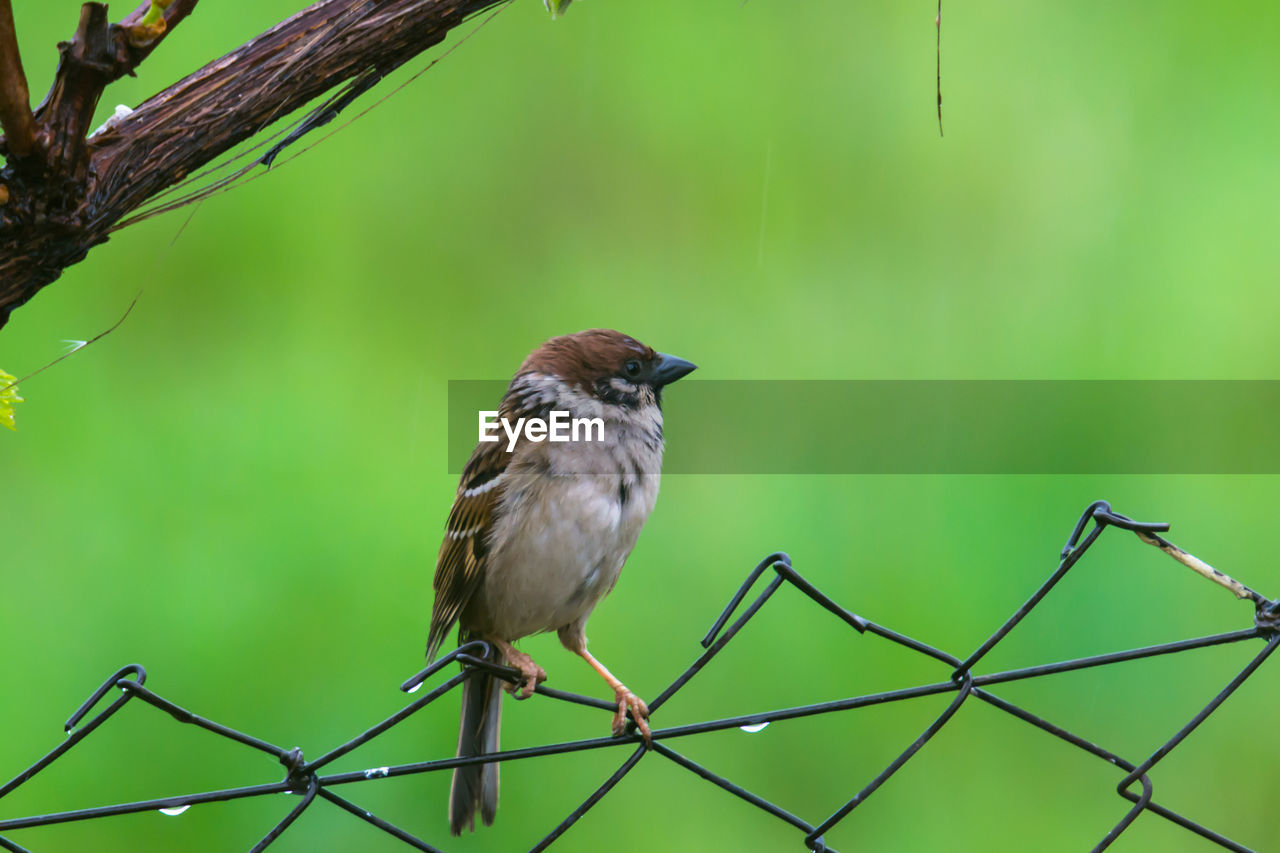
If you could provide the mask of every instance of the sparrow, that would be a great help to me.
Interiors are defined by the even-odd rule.
[[[604,428],[570,443],[533,440],[527,431],[508,449],[508,441],[479,442],[464,469],[439,553],[433,585],[435,593],[426,654],[431,661],[456,622],[460,641],[484,640],[497,660],[522,674],[518,685],[479,670],[463,682],[458,757],[498,752],[502,691],[527,699],[547,673],[512,643],[529,635],[556,630],[563,646],[583,658],[611,687],[618,705],[611,725],[615,737],[626,733],[628,714],[647,743],[651,735],[646,704],[588,652],[585,625],[594,607],[611,591],[657,499],[663,447],[662,389],[696,369],[690,361],[660,353],[617,330],[593,329],[549,339],[525,359],[500,402],[499,417],[514,425],[520,417],[548,419],[551,412],[568,412],[572,418],[601,419]],[[464,826],[474,831],[477,809],[485,826],[493,824],[498,798],[498,764],[460,765],[453,772],[449,806],[450,832],[459,836]]]

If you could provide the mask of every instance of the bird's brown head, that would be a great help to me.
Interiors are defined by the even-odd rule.
[[[521,367],[519,375],[537,375],[556,378],[603,403],[633,408],[660,403],[662,388],[696,370],[696,365],[677,357],[661,353],[625,334],[608,329],[593,329],[550,339],[530,355]]]

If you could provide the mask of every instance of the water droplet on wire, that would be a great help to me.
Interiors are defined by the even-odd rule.
[[[757,724],[751,724],[740,726],[740,728],[743,732],[752,733],[757,733],[765,729],[770,724],[768,720]]]
[[[183,814],[190,808],[190,804],[166,808],[160,808],[159,812],[168,816],[177,816]]]

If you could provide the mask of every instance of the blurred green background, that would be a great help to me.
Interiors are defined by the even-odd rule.
[[[537,0],[521,0],[423,77],[304,157],[197,207],[122,231],[14,315],[0,337],[0,366],[20,377],[112,324],[141,289],[135,312],[113,335],[23,385],[17,433],[0,435],[2,541],[0,775],[6,779],[60,741],[62,721],[102,679],[125,662],[144,662],[153,688],[194,711],[314,757],[402,706],[396,685],[422,664],[433,562],[456,484],[445,463],[447,380],[505,378],[543,338],[592,326],[614,326],[702,366],[667,396],[671,422],[702,379],[963,378],[1276,378],[1280,89],[1271,85],[1280,17],[1273,3],[970,3],[943,9],[944,140],[934,116],[934,9],[928,4],[582,1],[553,24]],[[1280,593],[1273,532],[1280,480],[1246,476],[671,476],[621,583],[591,621],[592,650],[639,693],[652,697],[698,653],[698,640],[755,561],[781,547],[816,585],[862,615],[963,656],[1047,576],[1075,517],[1095,497],[1134,517],[1174,522],[1173,540],[1267,594]],[[827,838],[839,850],[1088,850],[1125,812],[1115,769],[974,701],[932,743]],[[1249,626],[1251,609],[1129,536],[1114,532],[984,664],[984,672]],[[727,651],[654,719],[663,726],[939,680],[943,669],[847,629],[785,589]],[[863,786],[947,704],[935,698],[681,741],[676,748],[815,823]],[[280,779],[274,763],[136,704],[0,806],[5,817]],[[1200,708],[1257,648],[1226,647],[1010,685],[996,692],[1137,762]],[[1260,850],[1272,845],[1279,769],[1275,664],[1262,671],[1152,774],[1157,800]],[[801,850],[800,833],[653,755],[556,844],[555,850]],[[449,851],[527,850],[624,759],[622,748],[505,765],[498,824],[470,838],[446,839],[446,773],[370,782],[342,793]],[[11,833],[33,851],[247,849],[292,805],[283,796]],[[132,78],[109,89],[100,113],[141,99],[294,11],[292,2],[203,5]],[[453,754],[457,705],[451,696],[333,767],[344,771]],[[506,707],[506,748],[605,734],[607,714],[536,700]],[[319,802],[272,850],[399,850],[397,841]],[[20,3],[15,15],[33,93],[44,93],[77,5]],[[525,641],[556,687],[605,695],[597,677],[549,636]],[[1111,849],[1177,851],[1215,848],[1148,814]],[[378,89],[377,98],[427,63],[425,56]]]

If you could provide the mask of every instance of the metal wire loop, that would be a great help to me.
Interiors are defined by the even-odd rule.
[[[112,687],[120,687],[123,691],[126,687],[118,682],[127,681],[130,674],[136,677],[131,683],[145,684],[146,676],[145,668],[139,664],[131,664],[123,667],[110,676],[84,701],[68,719],[64,725],[64,731],[71,732],[91,709],[109,692]]]

